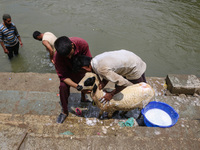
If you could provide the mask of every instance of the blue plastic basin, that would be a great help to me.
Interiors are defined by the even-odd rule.
[[[176,124],[176,123],[178,120],[179,116],[177,112],[169,105],[165,103],[161,102],[151,101],[153,102],[151,102],[144,108],[143,108],[141,112],[144,117],[144,122],[147,127],[159,127],[164,128],[171,127]],[[171,124],[165,125],[155,124],[155,120],[154,123],[150,121],[151,120],[147,118],[146,114],[149,110],[153,111],[158,109],[161,110],[168,114],[171,119]],[[160,119],[162,118],[156,117],[154,118],[156,119]]]

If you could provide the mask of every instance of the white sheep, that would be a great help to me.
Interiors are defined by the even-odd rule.
[[[130,86],[127,87],[120,92],[114,95],[110,102],[105,104],[98,100],[101,98],[106,94],[103,90],[99,90],[98,86],[100,82],[99,80],[100,80],[97,75],[91,72],[87,72],[80,82],[78,84],[77,90],[81,91],[84,90],[89,90],[93,91],[89,94],[93,100],[100,109],[99,118],[102,116],[103,112],[108,112],[108,118],[111,118],[114,112],[118,110],[127,111],[132,110],[136,108],[139,108],[140,110],[146,106],[151,100],[154,96],[154,91],[152,87],[148,84],[143,82],[138,84],[134,84]]]

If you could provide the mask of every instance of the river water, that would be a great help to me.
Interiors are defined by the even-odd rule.
[[[37,41],[32,38],[32,33],[36,30],[43,32],[49,31],[53,33],[58,37],[63,35],[68,36],[75,36],[83,38],[89,43],[90,49],[93,56],[106,51],[125,49],[132,51],[143,59],[147,64],[146,76],[164,77],[168,74],[193,74],[200,77],[200,0],[22,0],[18,1],[14,0],[0,0],[0,15],[7,13],[11,14],[12,20],[17,27],[22,39],[24,45],[20,50],[19,56],[10,61],[4,53],[2,48],[0,48],[0,72],[28,72],[51,73],[55,73],[55,68],[50,62],[48,54],[41,42]]]

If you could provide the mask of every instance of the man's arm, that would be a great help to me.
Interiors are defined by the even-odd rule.
[[[107,103],[106,102],[111,100],[113,96],[121,91],[125,88],[127,87],[125,86],[117,86],[115,90],[114,88],[114,90],[110,92],[106,92],[106,94],[99,100],[103,103]]]
[[[106,69],[100,68],[104,71],[100,71],[99,73],[102,77],[107,79],[107,81],[110,81],[116,84],[116,89],[110,92],[106,92],[105,96],[104,96],[100,99],[102,103],[103,101],[104,103],[111,100],[114,95],[118,93],[122,90],[127,86],[132,85],[132,83],[130,82],[122,76],[118,74],[113,71],[106,71]]]
[[[4,51],[4,53],[8,54],[9,52],[5,46],[3,40],[3,34],[1,30],[0,31],[0,43]]]
[[[15,31],[15,34],[17,37],[22,48],[23,44],[21,40],[21,38],[18,32],[17,28],[13,23],[13,25],[15,28],[14,33]]]
[[[9,52],[6,48],[2,40],[0,43],[4,51],[4,53],[8,54]]]
[[[100,91],[102,89],[107,85],[108,81],[108,80],[103,79],[100,83],[99,86]]]
[[[53,58],[54,52],[51,46],[48,41],[44,40],[43,39],[42,44],[47,48],[45,49],[49,52],[50,56],[50,59],[53,64],[54,64]]]
[[[22,48],[23,44],[21,40],[21,37],[19,36],[17,37]]]
[[[67,79],[63,80],[66,84],[72,87],[77,88],[78,84],[72,81],[70,78],[65,78]]]

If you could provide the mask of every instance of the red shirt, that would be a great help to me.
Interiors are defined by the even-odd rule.
[[[70,78],[75,76],[78,74],[73,72],[72,71],[72,63],[70,59],[66,57],[60,56],[57,52],[57,50],[54,55],[54,59],[56,71],[61,81],[65,80],[66,78]],[[75,47],[75,49],[74,56],[79,55],[85,55],[89,57],[92,57],[91,52],[90,52],[88,43],[83,39],[78,37],[69,37],[70,40],[74,43]]]

